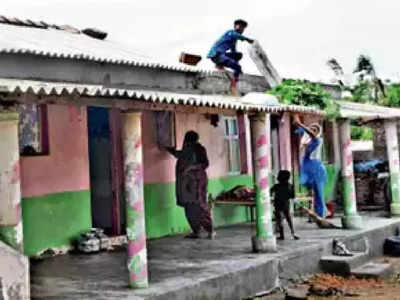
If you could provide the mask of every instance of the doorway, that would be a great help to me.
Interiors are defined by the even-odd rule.
[[[122,194],[123,190],[123,173],[120,118],[120,114],[119,110],[100,107],[88,107],[88,129],[89,159],[91,198],[92,226],[96,228],[102,228],[107,235],[114,236],[124,234],[125,222],[125,212]]]

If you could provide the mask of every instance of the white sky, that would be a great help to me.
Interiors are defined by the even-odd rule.
[[[396,0],[249,0],[245,1],[231,0],[107,0],[0,0],[0,15],[41,20],[51,23],[72,25],[80,29],[87,27],[96,27],[109,33],[108,39],[128,44],[139,52],[162,61],[176,62],[181,51],[203,55],[202,67],[212,67],[211,63],[205,58],[207,51],[215,40],[226,30],[231,28],[233,20],[239,17],[248,20],[249,26],[245,34],[260,41],[281,76],[314,80],[327,80],[333,77],[326,64],[327,59],[334,57],[341,63],[347,73],[352,71],[358,55],[362,53],[371,56],[379,76],[383,78],[400,78],[400,44],[398,34],[400,22],[400,1]],[[239,43],[238,48],[246,54],[243,63],[244,71],[250,73],[258,73],[255,67],[247,56],[247,43]]]

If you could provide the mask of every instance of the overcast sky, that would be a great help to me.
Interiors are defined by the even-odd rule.
[[[304,78],[312,80],[328,80],[333,77],[326,64],[327,59],[334,57],[341,63],[347,73],[352,71],[358,55],[362,53],[371,56],[380,77],[400,78],[400,44],[398,34],[400,22],[400,0],[249,0],[245,1],[229,0],[106,0],[0,0],[0,15],[41,20],[58,24],[68,24],[82,29],[86,27],[96,27],[109,33],[108,39],[128,44],[144,55],[168,62],[176,62],[181,51],[185,51],[205,56],[212,43],[226,30],[231,28],[234,18],[244,18],[250,23],[245,35],[260,41],[277,70],[283,77]],[[243,63],[245,72],[258,73],[255,67],[247,56],[247,43],[240,43],[238,48],[246,54]],[[213,67],[204,57],[200,67]]]

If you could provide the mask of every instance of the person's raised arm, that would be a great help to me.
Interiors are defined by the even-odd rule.
[[[293,121],[295,125],[303,129],[308,135],[312,137],[312,139],[318,138],[317,137],[317,135],[308,127],[302,123],[301,122],[298,115],[295,115],[294,117],[294,121]]]
[[[251,45],[254,41],[254,40],[243,35],[236,31],[233,31],[232,34],[236,39],[249,42]]]
[[[176,158],[179,158],[181,155],[182,151],[175,150],[177,149],[173,147],[167,147],[165,148],[166,150],[167,151]]]

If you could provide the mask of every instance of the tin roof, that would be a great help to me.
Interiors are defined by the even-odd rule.
[[[6,24],[0,22],[0,53],[7,53],[28,54],[53,58],[59,58],[75,60],[84,60],[132,66],[155,68],[188,72],[199,72],[210,73],[215,71],[208,71],[178,63],[176,64],[167,64],[148,57],[133,49],[114,41],[107,40],[99,40],[78,32],[74,33],[66,29],[62,30],[53,26],[45,27],[37,27],[24,25]],[[45,23],[37,22],[38,26]]]
[[[323,115],[323,111],[310,107],[279,104],[275,96],[263,93],[250,93],[242,97],[237,97],[213,94],[190,94],[165,91],[152,90],[130,89],[111,88],[98,85],[91,85],[70,83],[50,82],[22,80],[0,78],[0,93],[11,94],[24,94],[29,93],[40,96],[72,96],[91,97],[112,98],[131,99],[140,100],[147,102],[205,107],[260,112],[290,112]]]
[[[340,115],[342,118],[355,119],[359,119],[365,121],[371,121],[381,119],[391,119],[400,118],[400,109],[392,108],[376,105],[359,103],[344,101],[335,101],[339,106],[340,111]]]

